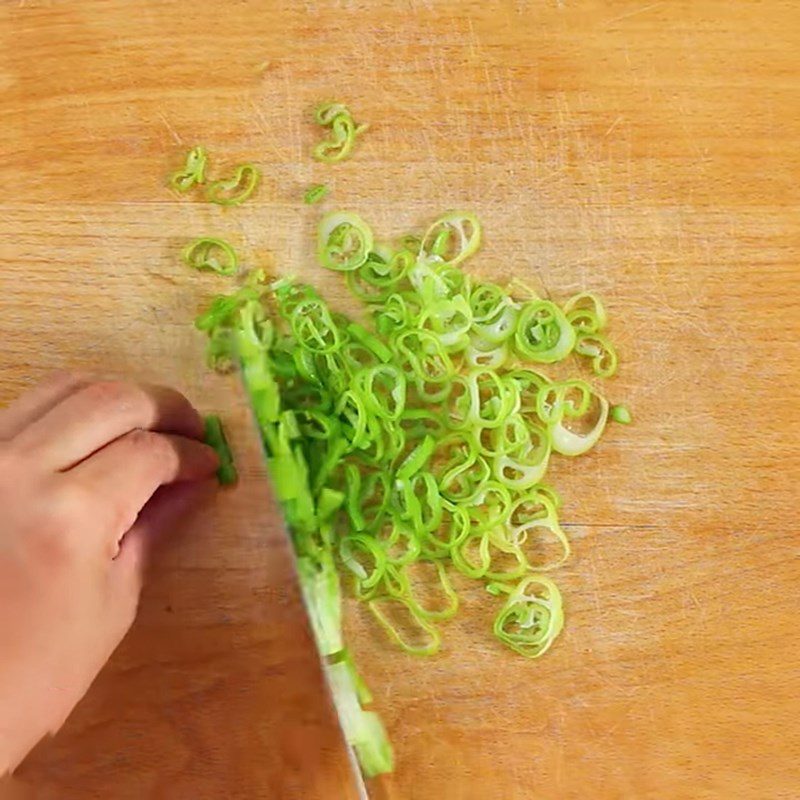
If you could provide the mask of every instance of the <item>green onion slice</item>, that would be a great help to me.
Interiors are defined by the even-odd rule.
[[[420,239],[409,235],[391,245],[375,241],[370,227],[354,212],[340,211],[323,215],[318,228],[318,258],[324,268],[344,273],[346,284],[369,313],[357,321],[332,309],[312,286],[286,278],[267,285],[258,274],[230,296],[217,297],[195,323],[209,336],[208,361],[221,370],[238,364],[254,407],[276,495],[282,504],[297,553],[301,584],[317,638],[333,672],[334,692],[347,737],[370,775],[391,767],[391,752],[378,718],[362,708],[368,696],[342,640],[339,571],[355,598],[364,602],[394,644],[413,655],[431,655],[441,648],[444,623],[458,612],[459,599],[452,572],[480,581],[504,601],[494,621],[494,633],[503,644],[526,657],[536,658],[550,648],[563,627],[562,596],[549,576],[571,555],[560,496],[545,483],[553,459],[583,455],[599,442],[609,418],[627,425],[632,415],[624,405],[611,406],[591,382],[565,375],[571,354],[590,359],[596,377],[609,377],[617,368],[617,354],[606,334],[607,315],[598,297],[583,291],[559,306],[515,280],[508,288],[468,275],[461,266],[479,247],[482,228],[474,214],[453,212],[437,219]],[[358,129],[341,103],[318,108],[317,121],[329,130],[330,140],[319,147],[323,159],[336,160],[349,152]],[[237,256],[223,240],[201,239],[188,247],[183,258],[195,268],[235,273]]]
[[[628,408],[623,405],[614,405],[610,411],[610,415],[613,421],[622,424],[630,424],[632,421],[632,416]]]
[[[476,216],[468,212],[451,212],[441,217],[432,224],[422,239],[420,247],[420,258],[454,267],[473,254],[478,249],[481,239],[481,226]]]
[[[578,337],[575,349],[577,353],[592,359],[592,366],[594,373],[600,377],[607,378],[613,376],[617,369],[618,359],[615,348],[604,335],[597,333],[581,333]]]
[[[209,183],[206,189],[206,198],[209,202],[224,206],[237,206],[242,204],[252,195],[260,180],[261,175],[259,170],[252,164],[244,164],[235,168],[232,178],[217,180]]]
[[[357,125],[346,105],[338,102],[319,105],[315,111],[314,117],[318,125],[329,129],[329,138],[316,145],[313,150],[314,159],[326,163],[334,163],[344,160],[351,154],[357,136],[367,129],[368,125]]]
[[[196,184],[200,185],[206,182],[205,173],[207,162],[207,151],[201,146],[196,146],[189,151],[186,158],[184,167],[171,175],[170,180],[170,186],[181,194],[186,193],[192,189]]]
[[[564,304],[563,308],[565,315],[577,332],[595,334],[605,329],[607,321],[606,313],[603,305],[597,296],[588,292],[582,292],[572,297]]]
[[[222,239],[206,237],[195,240],[185,247],[182,253],[183,260],[189,267],[199,270],[209,270],[224,276],[231,276],[236,274],[238,266],[238,258],[232,246]]]
[[[533,300],[526,303],[519,312],[515,337],[515,343],[518,354],[534,362],[551,363],[562,360],[570,354],[575,346],[576,340],[575,331],[563,311],[553,302],[546,300]]]
[[[516,652],[528,658],[537,658],[547,651],[563,628],[563,609],[561,595],[555,583],[548,578],[540,575],[532,575],[523,579],[513,588],[497,583],[491,583],[486,588],[493,594],[508,594],[506,601],[494,620],[493,630],[498,639]]]
[[[322,184],[318,184],[309,188],[305,193],[303,197],[303,202],[308,205],[312,205],[317,203],[324,199],[329,194],[330,190],[328,186]]]
[[[337,271],[349,271],[358,269],[366,262],[373,245],[373,237],[371,229],[359,216],[351,212],[334,212],[324,216],[319,224],[318,235],[318,256],[322,266]]]
[[[233,458],[220,418],[215,415],[210,415],[205,418],[205,431],[204,442],[215,450],[219,458],[219,466],[217,472],[217,479],[221,485],[228,485],[236,483],[238,475]]]

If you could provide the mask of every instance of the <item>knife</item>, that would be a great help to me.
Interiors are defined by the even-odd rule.
[[[337,693],[334,688],[335,678],[334,670],[339,670],[341,663],[332,664],[329,655],[331,637],[323,632],[324,624],[315,602],[313,586],[313,581],[301,575],[301,561],[304,557],[297,554],[295,543],[281,508],[280,514],[283,534],[288,542],[291,554],[294,577],[301,590],[301,594],[307,621],[313,636],[319,661],[321,666],[328,698],[336,712],[340,735],[346,750],[350,767],[350,776],[359,800],[370,800],[354,747],[348,740],[344,720],[346,710],[337,699]],[[267,472],[273,495],[280,502],[281,493],[270,468],[275,460],[271,457],[263,434],[259,415],[249,383],[246,362],[242,361],[241,373],[243,386],[265,462],[268,466]],[[345,652],[341,641],[341,629],[339,625],[338,638],[340,645],[337,650]],[[331,561],[330,569],[334,571],[338,588],[338,576],[335,572],[335,567]]]

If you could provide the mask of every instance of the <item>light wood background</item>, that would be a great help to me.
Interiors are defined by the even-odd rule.
[[[236,382],[209,375],[191,319],[224,280],[186,273],[175,253],[191,235],[227,235],[251,263],[305,276],[343,297],[337,277],[320,275],[310,248],[316,213],[298,202],[309,182],[329,182],[335,205],[359,211],[386,237],[414,229],[452,206],[475,209],[485,223],[485,246],[471,268],[487,277],[523,276],[560,298],[587,287],[606,298],[623,365],[607,392],[632,407],[636,425],[614,428],[591,456],[556,467],[575,555],[558,576],[567,604],[567,628],[549,656],[531,664],[499,648],[487,629],[496,604],[477,587],[465,594],[465,612],[447,627],[443,654],[419,661],[390,649],[359,608],[348,606],[348,629],[397,749],[398,772],[371,788],[389,800],[560,800],[564,799],[771,800],[800,797],[798,589],[800,146],[800,5],[792,0],[727,0],[482,2],[425,0],[296,2],[2,0],[0,18],[0,400],[6,401],[53,368],[66,366],[171,383],[229,420],[244,479],[170,542],[157,565],[133,631],[62,732],[28,759],[17,780],[49,799],[349,798],[346,767],[243,404]],[[170,195],[162,181],[189,146],[207,145],[216,172],[248,159],[261,165],[266,179],[252,203],[232,212]],[[351,162],[325,169],[308,157],[317,133],[308,118],[315,102],[333,98],[348,100],[358,119],[372,123]]]

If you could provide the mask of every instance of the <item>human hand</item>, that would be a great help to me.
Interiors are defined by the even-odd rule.
[[[219,462],[213,450],[201,442],[204,422],[186,398],[170,389],[117,382],[96,382],[62,373],[29,392],[0,413],[0,776],[14,768],[42,737],[59,729],[126,633],[134,619],[150,544],[156,531],[185,510],[212,476]]]

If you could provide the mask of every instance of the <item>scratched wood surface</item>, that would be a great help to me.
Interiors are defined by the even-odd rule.
[[[447,627],[443,654],[425,662],[392,651],[357,607],[348,606],[348,631],[398,751],[396,774],[373,785],[374,796],[400,800],[559,800],[563,798],[775,799],[800,797],[797,490],[798,468],[800,185],[800,7],[796,2],[618,1],[188,2],[184,1],[0,2],[0,401],[5,401],[55,367],[72,367],[172,383],[229,420],[244,479],[164,547],[133,631],[60,735],[40,747],[19,772],[18,782],[47,798],[348,798],[347,765],[324,693],[274,509],[267,496],[241,395],[233,381],[209,375],[190,319],[224,282],[186,273],[175,254],[190,235],[227,235],[249,263],[307,276],[341,298],[339,280],[319,274],[310,247],[316,213],[298,202],[309,182],[329,182],[335,205],[359,211],[386,237],[419,227],[446,208],[474,208],[485,222],[485,246],[471,268],[485,276],[526,278],[558,298],[588,287],[606,298],[623,364],[607,393],[630,404],[637,424],[611,430],[592,456],[555,467],[575,556],[557,576],[567,601],[568,627],[548,657],[530,664],[500,649],[487,631],[495,603],[478,588],[465,593],[465,612]],[[198,141],[209,147],[216,171],[248,159],[262,166],[266,180],[251,203],[230,212],[166,192],[163,178]],[[311,161],[310,107],[325,98],[343,98],[371,128],[351,162],[325,169]]]

